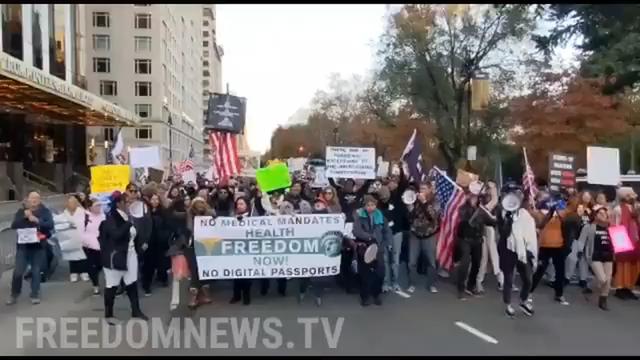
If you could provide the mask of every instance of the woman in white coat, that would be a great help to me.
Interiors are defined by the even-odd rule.
[[[85,210],[80,206],[80,201],[76,195],[70,195],[67,200],[65,209],[61,214],[54,216],[55,229],[63,260],[69,261],[70,277],[70,282],[77,282],[79,277],[84,281],[89,281],[86,265],[86,256],[83,250],[83,234],[85,231]]]

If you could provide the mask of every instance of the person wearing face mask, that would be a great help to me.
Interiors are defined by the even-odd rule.
[[[612,217],[612,225],[623,225],[627,231],[630,238],[634,245],[634,250],[617,254],[615,261],[615,271],[613,283],[616,289],[615,296],[623,300],[638,300],[638,298],[632,291],[637,281],[640,271],[640,238],[638,220],[639,211],[636,206],[636,195],[633,189],[628,187],[621,187],[618,191],[618,195],[620,200],[618,205],[614,207]]]
[[[99,227],[99,239],[106,284],[104,293],[105,317],[109,324],[117,324],[113,314],[113,309],[117,288],[122,280],[125,285],[125,289],[131,305],[132,317],[147,320],[149,319],[140,309],[137,280],[138,276],[138,254],[142,252],[136,229],[133,225],[127,212],[128,208],[128,193],[114,192],[111,197],[112,201],[111,209],[106,219]]]
[[[356,214],[354,214],[353,235],[355,238],[355,242],[351,247],[356,248],[357,260],[357,269],[360,280],[360,290],[361,306],[369,306],[371,296],[375,305],[382,305],[382,301],[380,297],[382,290],[382,284],[384,277],[384,248],[390,246],[392,239],[392,233],[387,221],[382,212],[377,207],[377,201],[373,196],[367,195],[364,198],[364,207],[357,210]],[[377,244],[377,251],[375,259],[371,262],[367,263],[364,256],[367,248],[373,244]]]
[[[233,304],[242,300],[243,305],[249,305],[251,301],[251,288],[252,280],[248,278],[246,279],[233,279],[233,296],[229,303]],[[241,197],[235,200],[235,215],[240,222],[243,218],[251,216],[249,205],[249,201],[245,197]]]
[[[615,256],[615,252],[608,232],[609,224],[609,217],[607,207],[597,205],[593,208],[594,216],[594,222],[583,227],[580,235],[579,242],[585,244],[585,257],[591,268],[594,274],[596,282],[596,294],[598,294],[598,304],[599,308],[606,311],[609,310],[607,302],[613,270],[613,263]]]
[[[408,291],[412,294],[415,290],[415,283],[418,275],[417,270],[418,258],[421,254],[427,263],[426,276],[426,288],[432,293],[438,293],[436,286],[437,273],[436,249],[437,235],[439,228],[439,211],[434,194],[433,187],[430,183],[425,183],[420,185],[419,192],[415,203],[410,208],[409,221],[410,219],[409,262],[409,270],[408,274],[409,286]]]
[[[39,274],[46,255],[45,250],[47,239],[50,238],[54,227],[53,217],[49,209],[42,204],[40,194],[36,191],[31,191],[28,195],[23,207],[16,212],[11,228],[16,230],[17,234],[17,239],[15,261],[11,285],[11,295],[5,304],[10,305],[15,304],[21,292],[23,277],[27,267],[30,266],[33,274],[31,281],[31,293],[30,295],[32,304],[40,304],[40,298],[39,296],[41,276],[35,274]]]

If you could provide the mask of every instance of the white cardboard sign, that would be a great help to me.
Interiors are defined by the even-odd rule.
[[[376,165],[375,148],[347,147],[334,147],[330,146],[326,148],[326,175],[330,178],[376,179]]]
[[[152,167],[157,168],[161,167],[160,152],[158,146],[152,146],[148,147],[143,147],[131,148],[129,152],[130,164],[131,168],[143,168]]]
[[[314,176],[315,174],[314,179],[310,186],[313,188],[323,188],[329,186],[329,182],[327,177],[326,174],[326,168],[321,166],[316,166],[313,168]]]
[[[606,185],[617,186],[620,181],[620,168],[619,149],[615,148],[599,147],[591,146],[587,148],[587,182],[590,184]]]

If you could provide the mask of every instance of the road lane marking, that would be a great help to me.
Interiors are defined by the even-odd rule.
[[[487,342],[494,344],[498,344],[498,340],[467,324],[463,322],[457,321],[455,325],[478,337]]]
[[[397,290],[396,292],[395,290],[395,293],[404,298],[409,298],[412,296],[410,295],[405,292],[401,290]]]

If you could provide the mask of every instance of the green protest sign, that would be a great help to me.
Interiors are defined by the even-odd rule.
[[[266,167],[258,169],[256,172],[256,180],[261,191],[266,192],[291,187],[291,179],[287,165],[283,163],[276,163]]]

